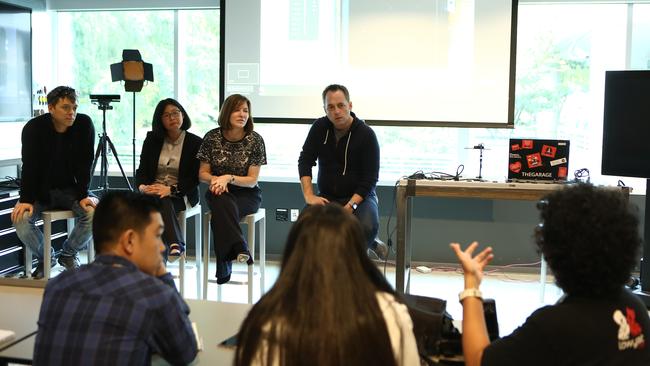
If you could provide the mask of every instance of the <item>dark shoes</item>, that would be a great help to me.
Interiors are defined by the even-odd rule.
[[[44,266],[42,262],[39,262],[34,270],[32,271],[31,276],[34,279],[42,279],[44,276]]]
[[[43,262],[38,262],[36,268],[32,271],[31,276],[34,279],[42,279],[44,276],[44,266]],[[57,263],[54,257],[52,257],[51,262],[51,270]]]
[[[375,248],[374,249],[368,248],[367,252],[370,259],[373,259],[386,260],[389,254],[389,249],[387,245],[382,241],[378,238],[376,238],[374,244],[375,244]]]
[[[58,258],[58,263],[62,266],[67,270],[73,270],[77,268],[79,268],[80,265],[78,257],[76,255],[72,256],[68,256],[60,255]]]

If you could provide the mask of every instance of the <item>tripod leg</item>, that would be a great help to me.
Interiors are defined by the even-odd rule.
[[[123,169],[118,157],[115,147],[112,142],[108,136],[106,136],[106,140],[111,150],[120,169],[122,176],[125,180],[130,190],[133,191],[133,189]]]
[[[100,180],[99,187],[105,191],[107,190],[107,170],[106,147],[106,140],[107,136],[103,133],[100,137],[92,166],[91,170],[91,174],[94,175],[97,163],[101,158],[100,167],[100,171],[99,178]]]
[[[94,158],[91,170],[91,174],[94,174],[96,167],[96,165],[98,161],[102,150],[101,151],[104,141],[104,136],[102,135],[100,135],[99,141],[97,147]]]

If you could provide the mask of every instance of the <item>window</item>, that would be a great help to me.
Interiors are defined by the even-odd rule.
[[[106,131],[116,148],[120,161],[127,175],[131,175],[133,170],[133,109],[135,104],[135,135],[136,165],[144,138],[151,129],[151,118],[156,105],[162,99],[170,97],[175,98],[185,107],[193,122],[192,132],[200,136],[215,126],[218,113],[219,47],[219,10],[206,10],[102,11],[53,13],[56,18],[57,85],[63,84],[75,87],[80,95],[79,112],[89,114],[94,122],[97,133],[102,131],[102,111],[90,103],[89,94],[121,94],[121,101],[110,105],[114,108],[106,112]],[[125,92],[122,82],[112,82],[109,65],[122,61],[122,49],[139,49],[144,61],[153,64],[154,82],[146,82],[140,93]],[[119,171],[111,155],[109,171]]]
[[[480,156],[473,146],[483,143],[487,149],[483,154],[481,174],[485,179],[503,181],[507,174],[507,144],[510,137],[560,138],[571,140],[570,171],[585,168],[589,169],[592,181],[602,184],[616,184],[618,177],[600,176],[604,82],[605,71],[626,68],[645,69],[650,67],[650,5],[602,4],[520,4],[518,21],[516,100],[514,129],[403,127],[374,127],[381,146],[380,183],[391,184],[401,177],[419,170],[426,172],[437,171],[454,174],[460,164],[464,165],[463,177],[470,179],[479,175]],[[258,124],[260,132],[265,138],[269,152],[269,167],[262,169],[262,177],[277,179],[288,176],[297,181],[297,157],[308,129],[290,125],[262,126]],[[620,178],[637,193],[645,191],[645,179]],[[626,57],[627,25],[631,18],[632,22],[630,61]],[[404,108],[437,108],[433,100],[429,105],[405,105]],[[364,110],[354,110],[361,119],[364,115]],[[313,95],[314,103],[320,103],[320,95]],[[353,102],[355,90],[350,90]]]

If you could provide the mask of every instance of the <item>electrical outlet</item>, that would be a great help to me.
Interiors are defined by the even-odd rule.
[[[297,221],[299,214],[299,209],[291,209],[291,222],[293,222]]]
[[[284,208],[277,208],[275,213],[276,221],[288,221],[288,209]]]

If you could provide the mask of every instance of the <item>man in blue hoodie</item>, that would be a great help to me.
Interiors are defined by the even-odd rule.
[[[379,145],[374,131],[351,111],[352,107],[348,90],[344,85],[333,84],[326,87],[322,94],[323,104],[326,115],[316,120],[313,124],[304,143],[298,162],[299,175],[304,199],[308,205],[321,205],[331,202],[338,202],[358,218],[362,225],[369,249],[375,252],[382,260],[388,253],[386,246],[376,239],[379,227],[378,202],[375,190],[378,177],[380,158]],[[319,193],[315,194],[312,185],[312,167],[316,165],[318,159],[318,173],[317,184]]]

